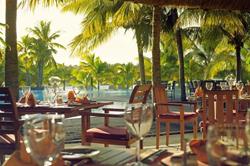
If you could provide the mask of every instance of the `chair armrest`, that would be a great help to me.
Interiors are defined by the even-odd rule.
[[[165,106],[163,105],[168,106],[174,106],[183,107],[183,104],[179,103],[157,103],[156,106]]]
[[[156,107],[159,106],[175,106],[179,108],[179,110],[181,118],[182,120],[184,117],[184,108],[183,104],[175,103],[158,103],[157,102]]]
[[[198,103],[195,101],[169,101],[169,103],[178,103],[183,104],[196,105]]]
[[[104,108],[102,109],[106,112],[107,111],[113,111],[124,112],[125,109],[121,108]]]
[[[124,114],[122,113],[117,114],[116,112],[116,114],[108,113],[91,113],[88,115],[98,117],[108,117],[119,118],[123,118]]]

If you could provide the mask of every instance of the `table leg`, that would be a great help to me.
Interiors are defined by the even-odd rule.
[[[82,129],[82,145],[89,145],[91,144],[87,142],[86,137],[86,132],[90,127],[90,114],[91,110],[84,110],[84,113],[82,113],[82,123],[81,121]]]

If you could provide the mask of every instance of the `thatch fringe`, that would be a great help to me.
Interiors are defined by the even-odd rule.
[[[250,0],[126,0],[124,1],[129,1],[137,3],[141,3],[151,5],[153,5],[179,7],[197,8],[206,9],[216,9],[231,10],[235,10],[250,11]]]

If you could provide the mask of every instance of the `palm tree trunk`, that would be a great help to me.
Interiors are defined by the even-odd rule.
[[[186,97],[185,82],[184,65],[183,48],[182,42],[182,38],[180,29],[177,29],[176,32],[176,39],[178,51],[179,61],[179,74],[181,93],[181,100],[184,101],[186,100]]]
[[[41,60],[38,64],[38,76],[37,83],[37,87],[41,87],[43,82],[43,63]]]
[[[240,81],[241,79],[241,57],[240,53],[241,51],[241,45],[239,44],[237,44],[235,48],[236,50],[236,64],[237,62],[236,66],[237,64],[236,71],[236,81]]]
[[[137,47],[138,51],[139,63],[140,74],[141,84],[145,84],[145,70],[144,63],[143,48],[142,42],[140,36],[140,35],[136,30],[136,35]]]
[[[97,81],[98,91],[99,93],[100,87],[100,83],[98,79]]]
[[[161,7],[159,6],[154,6],[153,13],[153,34],[152,59],[152,79],[153,85],[156,85],[161,83],[161,79],[160,62],[160,40],[161,22]]]
[[[31,85],[31,82],[29,69],[26,69],[25,78],[26,76],[25,80],[26,78],[26,85],[29,86]]]
[[[18,66],[17,47],[17,41],[16,26],[17,6],[17,0],[6,0],[6,23],[8,26],[8,28],[6,28],[6,39],[5,37],[6,42],[8,45],[5,50],[5,86],[10,87],[12,88],[13,92],[13,94],[16,98],[17,100],[18,96],[18,85],[19,87],[18,78]]]
[[[93,78],[91,76],[90,80],[91,92],[93,89]]]
[[[175,32],[177,48],[178,50],[179,66],[179,79],[181,91],[181,100],[184,101],[186,100],[186,95],[185,84],[185,80],[184,65],[183,48],[182,40],[181,29],[177,28],[176,32]],[[175,23],[178,18],[178,16],[177,9],[173,9],[173,17],[175,21]]]

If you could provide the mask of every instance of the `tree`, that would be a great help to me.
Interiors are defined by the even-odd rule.
[[[18,96],[18,66],[17,47],[17,41],[16,26],[17,6],[17,0],[6,0],[6,24],[7,24],[5,40],[8,46],[5,49],[5,86],[10,87],[13,89],[14,96],[17,98]]]
[[[3,37],[3,34],[2,29],[6,27],[6,25],[1,23],[0,24],[0,60],[4,59],[3,58],[4,52],[3,54],[3,49],[7,48],[5,47],[7,46]]]
[[[52,64],[56,65],[55,58],[54,60],[53,54],[54,54],[58,51],[54,48],[60,48],[64,49],[64,45],[63,47],[61,44],[54,42],[55,39],[59,37],[59,31],[51,33],[51,26],[50,28],[51,23],[49,22],[41,21],[37,27],[31,28],[29,29],[32,35],[32,41],[33,39],[32,45],[31,47],[34,52],[35,57],[37,62],[37,75],[38,73],[37,80],[37,86],[40,87],[42,86],[43,82],[43,74],[45,65]]]
[[[34,64],[34,59],[35,53],[32,49],[33,42],[33,38],[32,38],[27,35],[22,37],[21,36],[21,41],[19,41],[17,46],[19,55],[19,64],[21,71],[23,71],[25,74],[26,85],[31,86],[31,68]],[[21,72],[20,75],[21,77]]]
[[[152,79],[153,85],[161,84],[161,78],[160,61],[160,41],[161,23],[161,7],[159,6],[154,6],[153,11],[153,27],[152,34],[153,39],[152,46]]]
[[[136,79],[136,75],[137,75],[136,71],[136,67],[131,63],[127,63],[129,64],[122,64],[118,66],[118,74],[122,77],[123,81],[122,80],[123,84],[127,85],[126,86],[126,89],[130,89],[128,88],[133,85]]]
[[[185,84],[185,80],[184,65],[183,47],[182,41],[181,28],[177,26],[176,30],[175,31],[176,41],[178,50],[179,66],[179,78],[181,89],[181,99],[182,101],[186,100]],[[172,9],[172,14],[173,22],[175,23],[177,22],[178,16],[177,9]]]
[[[91,83],[91,87],[94,87],[94,81],[96,81],[97,82],[97,86],[98,90],[100,89],[100,85],[105,78],[106,76],[106,71],[108,67],[107,63],[102,62],[100,58],[95,56],[94,54],[86,54],[82,56],[83,60],[80,65],[80,66],[84,71],[89,73],[89,75]]]
[[[201,79],[212,79],[216,77],[223,71],[228,71],[232,70],[235,63],[235,62],[232,51],[233,51],[232,45],[231,47],[226,43],[226,39],[225,38],[224,39],[222,34],[218,35],[215,36],[210,39],[210,37],[214,34],[216,34],[216,29],[212,30],[210,29],[206,31],[200,31],[202,30],[195,32],[197,33],[195,39],[194,37],[193,39],[191,34],[187,34],[188,37],[192,44],[192,48],[187,51],[185,56],[187,60],[192,62],[196,67],[195,71],[196,70],[201,71],[202,77]],[[190,71],[196,73],[198,72],[192,71]],[[224,60],[227,59],[227,61]]]
[[[243,48],[243,43],[246,37],[248,37],[247,33],[248,33],[249,18],[249,14],[247,13],[235,11],[213,10],[208,10],[188,9],[183,12],[180,17],[179,22],[183,27],[191,27],[198,26],[202,28],[203,29],[211,29],[215,28],[219,29],[221,33],[228,37],[229,43],[233,44],[235,46],[236,54],[236,70],[235,70],[237,81],[238,81],[243,78],[241,78],[241,56],[240,54],[242,46]]]
[[[71,46],[73,49],[73,53],[79,54],[87,50],[88,51],[98,46],[109,38],[113,32],[122,27],[126,29],[126,30],[131,29],[135,32],[135,36],[137,45],[141,82],[145,84],[145,74],[144,61],[143,50],[147,48],[150,42],[151,30],[150,20],[152,20],[148,16],[151,12],[150,8],[143,5],[120,1],[120,0],[114,2],[104,1],[83,1],[80,0],[76,1],[71,1],[63,7],[64,11],[72,11],[76,13],[83,13],[85,16],[82,22],[82,32],[73,39]]]

